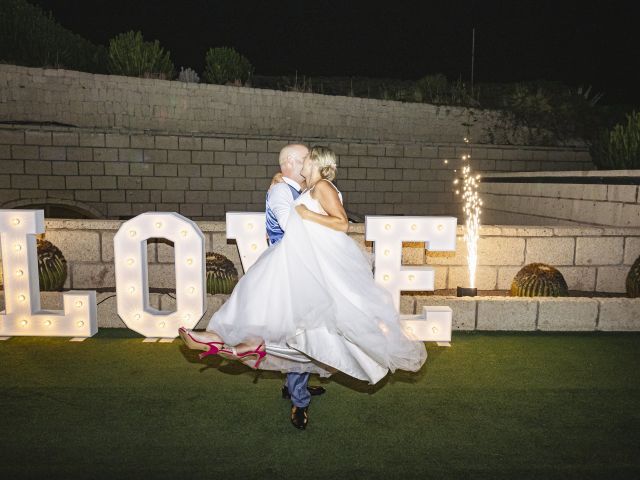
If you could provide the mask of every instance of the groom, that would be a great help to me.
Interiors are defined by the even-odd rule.
[[[299,144],[291,144],[284,147],[279,154],[279,161],[283,182],[273,184],[267,193],[266,200],[266,227],[270,246],[275,244],[281,240],[285,232],[291,207],[300,194],[305,180],[301,175],[303,162],[309,151],[306,146]],[[283,398],[291,398],[292,405],[291,414],[291,422],[297,429],[305,429],[308,419],[308,408],[312,395],[320,395],[326,391],[323,387],[308,386],[309,373],[288,373],[282,391]]]

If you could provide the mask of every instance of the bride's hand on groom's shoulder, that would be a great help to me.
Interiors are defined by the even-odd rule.
[[[273,176],[270,187],[271,187],[277,184],[277,183],[281,183],[284,181],[283,178],[283,174],[279,172]]]
[[[309,210],[305,205],[301,204],[295,207],[297,212],[300,216],[301,218],[305,219]]]

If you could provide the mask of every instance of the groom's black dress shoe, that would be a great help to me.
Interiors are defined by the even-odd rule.
[[[295,428],[303,430],[305,429],[308,421],[308,407],[297,407],[292,405],[291,414],[291,422]]]
[[[308,386],[307,388],[309,392],[312,396],[316,396],[324,394],[327,390],[323,387],[319,386]],[[291,396],[286,385],[285,384],[282,388],[282,398],[285,399],[289,399],[292,397]]]

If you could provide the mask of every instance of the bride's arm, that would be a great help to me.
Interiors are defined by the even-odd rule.
[[[349,227],[348,218],[335,188],[323,181],[319,181],[314,188],[315,197],[323,208],[327,215],[318,214],[309,210],[303,205],[299,205],[295,208],[302,218],[320,224],[324,226],[338,231],[347,232]]]

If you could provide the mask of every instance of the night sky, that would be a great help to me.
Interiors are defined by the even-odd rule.
[[[631,1],[567,1],[529,0],[495,1],[491,0],[393,1],[384,2],[305,0],[153,0],[28,0],[52,12],[62,25],[96,43],[107,44],[109,38],[132,29],[142,31],[146,40],[158,39],[170,53],[176,67],[185,66],[202,72],[206,49],[215,46],[232,46],[250,59],[257,75],[283,75],[362,76],[384,78],[417,79],[426,74],[441,72],[453,79],[470,77],[472,28],[476,28],[475,82],[505,82],[527,80],[559,80],[574,86],[590,85],[606,94],[602,102],[640,105],[639,22]]]

